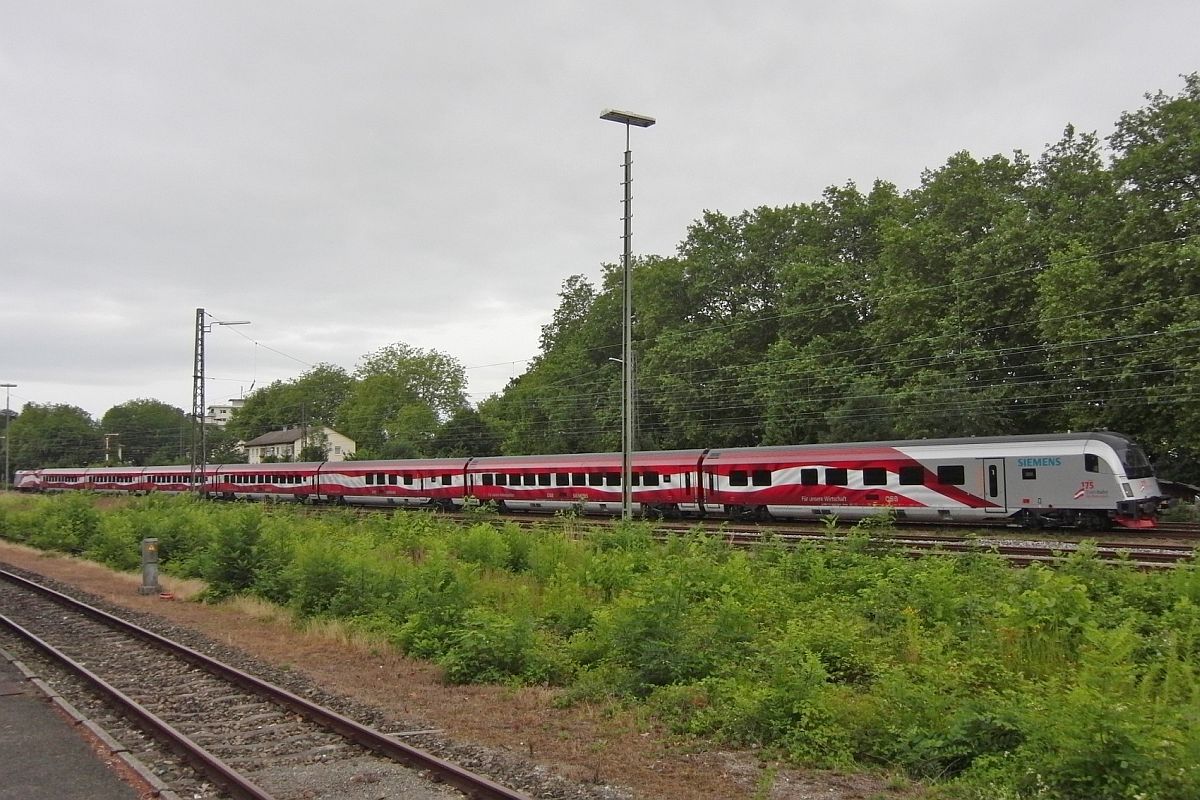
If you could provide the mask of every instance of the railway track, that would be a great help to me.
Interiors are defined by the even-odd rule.
[[[232,797],[259,800],[402,797],[435,800],[468,797],[490,800],[527,800],[527,796],[428,753],[178,643],[8,571],[0,570],[0,644],[30,662],[54,691],[72,695],[71,702],[109,719],[118,714],[136,725],[130,750],[143,749],[169,788],[188,798]],[[176,755],[171,756],[145,738],[148,734]]]
[[[1176,535],[1175,529],[1161,537],[1165,541],[1145,541],[1141,537],[1120,539],[1109,534],[1110,540],[1097,541],[1095,535],[1065,534],[1049,540],[1043,531],[1039,539],[1008,537],[998,530],[992,535],[953,535],[944,528],[922,530],[915,526],[859,532],[846,528],[819,527],[806,523],[767,523],[745,524],[717,523],[692,520],[685,522],[660,521],[654,524],[654,536],[662,541],[682,533],[699,531],[741,547],[756,547],[772,541],[794,546],[805,545],[817,546],[844,545],[853,540],[874,551],[895,552],[916,557],[960,553],[994,553],[1017,565],[1036,563],[1057,564],[1082,547],[1092,548],[1094,542],[1094,556],[1103,561],[1132,564],[1141,569],[1165,569],[1195,561],[1195,545],[1191,544],[1192,537]],[[505,521],[524,527],[532,527],[549,520],[505,517]],[[616,519],[587,518],[586,525],[600,527],[616,526]]]
[[[1049,564],[1059,563],[1081,548],[1080,542],[1067,540],[1045,541],[1029,541],[992,537],[967,537],[943,535],[912,535],[906,533],[860,537],[862,546],[882,552],[896,552],[913,557],[957,553],[994,553],[1019,566],[1039,562]],[[1103,561],[1132,564],[1142,569],[1162,569],[1193,561],[1196,552],[1191,547],[1172,544],[1101,542],[1094,545],[1094,556]],[[843,534],[824,535],[813,533],[771,533],[766,535],[761,531],[726,530],[722,536],[736,545],[755,546],[773,540],[795,545],[812,544],[819,546],[849,543],[853,537]]]

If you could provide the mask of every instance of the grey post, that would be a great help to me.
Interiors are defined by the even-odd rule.
[[[142,540],[141,545],[142,575],[142,586],[138,589],[139,594],[145,595],[162,593],[158,581],[158,566],[159,562],[158,547],[158,540],[154,538],[147,538]]]
[[[617,122],[625,126],[626,142],[624,165],[624,220],[623,277],[622,398],[622,518],[626,522],[632,519],[631,455],[635,448],[633,437],[633,385],[634,379],[632,349],[632,293],[630,277],[632,218],[630,126],[645,128],[655,124],[654,118],[622,111],[610,109],[601,114],[601,120]]]

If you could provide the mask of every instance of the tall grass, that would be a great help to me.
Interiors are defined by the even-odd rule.
[[[136,562],[138,540],[150,534],[160,539],[165,572],[208,581],[208,596],[258,599],[283,606],[305,623],[441,663],[449,682],[543,683],[562,687],[559,701],[632,703],[679,734],[735,745],[753,745],[801,764],[877,768],[944,785],[950,796],[982,798],[1200,798],[1200,574],[1193,566],[1155,574],[1098,562],[1086,548],[1059,568],[1014,569],[990,555],[914,560],[872,551],[852,536],[843,546],[787,548],[776,543],[748,552],[696,533],[657,544],[639,524],[577,538],[578,519],[530,530],[486,517],[460,528],[430,514],[300,516],[289,509],[149,498],[100,512],[81,496],[0,502],[0,536],[88,556],[125,570]]]

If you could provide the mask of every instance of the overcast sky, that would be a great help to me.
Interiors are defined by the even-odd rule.
[[[598,119],[610,107],[657,117],[657,126],[633,131],[634,253],[671,255],[701,213],[811,202],[828,186],[885,179],[907,190],[956,151],[1039,155],[1069,124],[1107,137],[1121,112],[1142,108],[1146,91],[1181,92],[1180,74],[1200,70],[1200,4],[1192,0],[901,1],[487,2],[364,0],[360,2],[0,0],[0,382],[16,383],[11,403],[72,403],[97,416],[127,399],[154,398],[191,410],[195,308],[253,325],[215,329],[207,336],[207,400],[212,405],[326,361],[353,370],[360,356],[396,341],[443,352],[466,366],[473,403],[502,388],[533,356],[564,279],[580,272],[597,282],[602,264],[621,259],[623,126]]]

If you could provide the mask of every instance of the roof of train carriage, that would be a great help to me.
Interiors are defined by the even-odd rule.
[[[469,459],[465,457],[455,457],[451,458],[398,459],[326,462],[321,466],[321,472],[364,472],[420,470],[438,469],[442,470],[449,469],[460,470],[464,469]]]
[[[209,468],[222,473],[248,473],[315,471],[323,462],[274,462],[253,464],[237,463],[216,465],[208,464]]]
[[[557,454],[483,457],[472,459],[468,469],[474,471],[499,471],[510,468],[517,469],[527,469],[541,467],[606,467],[619,466],[622,459],[622,452],[607,453]],[[702,448],[693,450],[639,451],[631,453],[631,464],[641,467],[650,466],[673,466],[694,467],[705,452]]]
[[[734,458],[775,458],[786,453],[805,453],[810,454],[835,452],[841,456],[857,453],[865,455],[881,455],[880,451],[920,447],[937,447],[979,445],[1013,445],[1094,440],[1102,441],[1112,446],[1119,454],[1133,442],[1127,435],[1113,432],[1077,432],[1073,433],[1032,434],[1028,435],[948,438],[836,443],[829,443],[733,448],[712,448],[705,458],[706,462]]]

